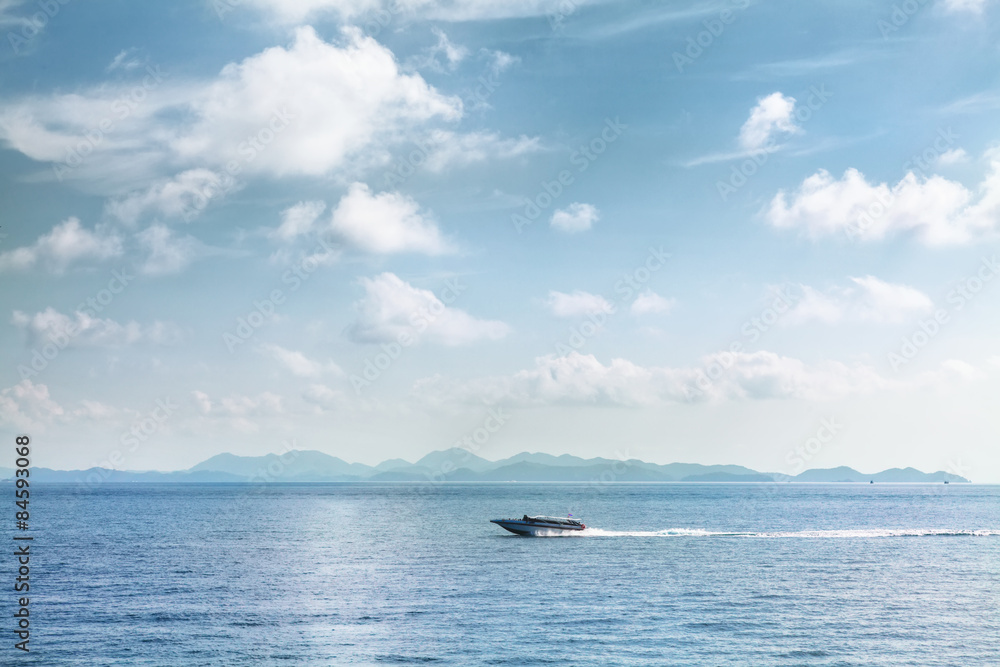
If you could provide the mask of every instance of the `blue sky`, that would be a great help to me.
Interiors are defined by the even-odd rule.
[[[1000,458],[993,441],[1000,364],[996,246],[1000,207],[998,17],[992,0],[927,0],[923,2],[680,2],[360,0],[49,4],[0,1],[0,186],[4,201],[0,243],[0,430],[34,436],[37,466],[179,470],[217,453],[261,454],[295,446],[372,464],[391,457],[414,459],[460,442],[499,407],[509,418],[474,450],[492,460],[524,450],[669,462],[736,463],[779,473],[846,464],[865,471],[908,465],[1000,483]]]

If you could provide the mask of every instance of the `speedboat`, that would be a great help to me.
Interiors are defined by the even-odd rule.
[[[531,536],[549,536],[567,534],[584,530],[587,526],[574,518],[568,518],[541,516],[531,516],[525,515],[520,519],[494,519],[490,521],[509,531],[518,535]]]

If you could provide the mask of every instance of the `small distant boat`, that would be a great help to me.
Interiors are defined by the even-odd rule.
[[[568,518],[541,516],[531,516],[525,515],[520,519],[494,519],[490,521],[509,531],[522,536],[546,536],[570,533],[585,530],[586,526],[582,522],[572,518]]]

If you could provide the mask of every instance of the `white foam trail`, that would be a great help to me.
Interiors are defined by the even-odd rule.
[[[676,528],[653,531],[613,531],[593,528],[572,534],[583,537],[734,537],[757,538],[856,538],[915,537],[991,537],[1000,536],[1000,530],[925,529],[864,529],[758,532],[724,532],[695,529]]]

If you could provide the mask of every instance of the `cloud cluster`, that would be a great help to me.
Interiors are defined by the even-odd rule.
[[[909,172],[895,185],[869,183],[857,169],[848,169],[839,180],[823,169],[805,179],[799,189],[790,195],[782,191],[775,195],[765,213],[767,221],[776,228],[804,230],[812,238],[840,233],[862,241],[880,240],[899,233],[912,233],[925,245],[939,245],[967,243],[994,236],[1000,216],[1000,159],[993,158],[986,176],[975,194],[960,183],[937,176],[923,178]]]
[[[30,431],[42,429],[49,423],[65,414],[64,409],[50,397],[48,387],[43,384],[35,384],[26,379],[12,387],[0,390],[0,424],[14,427],[22,431]]]
[[[729,399],[789,399],[830,400],[850,395],[867,393],[894,386],[870,367],[829,361],[813,365],[765,351],[749,353],[720,353],[706,357],[702,366],[683,368],[641,366],[624,359],[615,359],[604,365],[593,356],[573,352],[565,356],[550,355],[537,358],[534,367],[505,376],[459,381],[435,377],[420,381],[414,388],[414,393],[437,405],[480,401],[524,406],[557,405],[611,405],[629,407],[642,407],[682,402]],[[715,367],[725,369],[719,378],[709,380],[705,369]]]
[[[88,230],[82,227],[78,218],[71,217],[53,228],[51,232],[38,238],[34,244],[0,253],[0,272],[30,269],[36,267],[41,267],[60,274],[73,264],[85,260],[104,260],[122,255],[123,251],[122,239],[115,233],[105,230]]]
[[[365,183],[353,183],[340,201],[332,216],[330,229],[349,244],[364,251],[379,254],[414,252],[432,255],[438,255],[453,252],[453,247],[443,237],[435,221],[420,211],[419,205],[411,198],[403,194],[392,192],[373,194]]]
[[[134,321],[123,324],[109,318],[101,318],[79,311],[67,315],[50,307],[31,315],[18,310],[13,311],[12,323],[27,334],[29,345],[43,345],[51,341],[61,347],[118,347],[143,342],[164,345],[176,344],[182,337],[180,329],[173,323],[157,321],[150,325],[142,325]]]
[[[828,323],[838,323],[844,321],[886,323],[899,323],[912,320],[933,310],[933,302],[927,295],[915,288],[906,285],[889,283],[870,275],[850,278],[852,285],[844,287],[835,287],[823,292],[807,285],[799,286],[800,295],[791,309],[782,318],[783,325],[795,325],[813,321]]]
[[[124,106],[116,115],[116,101],[129,98],[129,84],[107,85],[77,93],[27,97],[0,104],[0,141],[38,161],[60,162],[87,141],[87,156],[73,174],[90,174],[118,182],[142,179],[180,164],[196,170],[173,186],[167,183],[118,204],[125,219],[146,207],[167,209],[186,196],[185,187],[234,163],[240,173],[275,175],[323,175],[354,159],[369,160],[378,147],[407,138],[412,131],[430,121],[456,121],[463,113],[460,99],[442,95],[417,74],[403,73],[391,51],[355,28],[344,28],[339,45],[323,41],[311,27],[300,27],[288,47],[275,46],[224,68],[215,80],[163,82],[150,89],[137,104]],[[110,112],[113,127],[96,142],[87,139]],[[125,157],[131,168],[123,174],[120,165]]]
[[[364,297],[355,304],[357,319],[349,330],[350,337],[358,343],[385,343],[403,340],[431,342],[449,346],[465,345],[482,340],[497,340],[506,336],[511,328],[501,321],[477,319],[460,309],[449,306],[431,291],[414,287],[394,274],[386,272],[372,278],[363,278],[359,281],[365,292]]]

